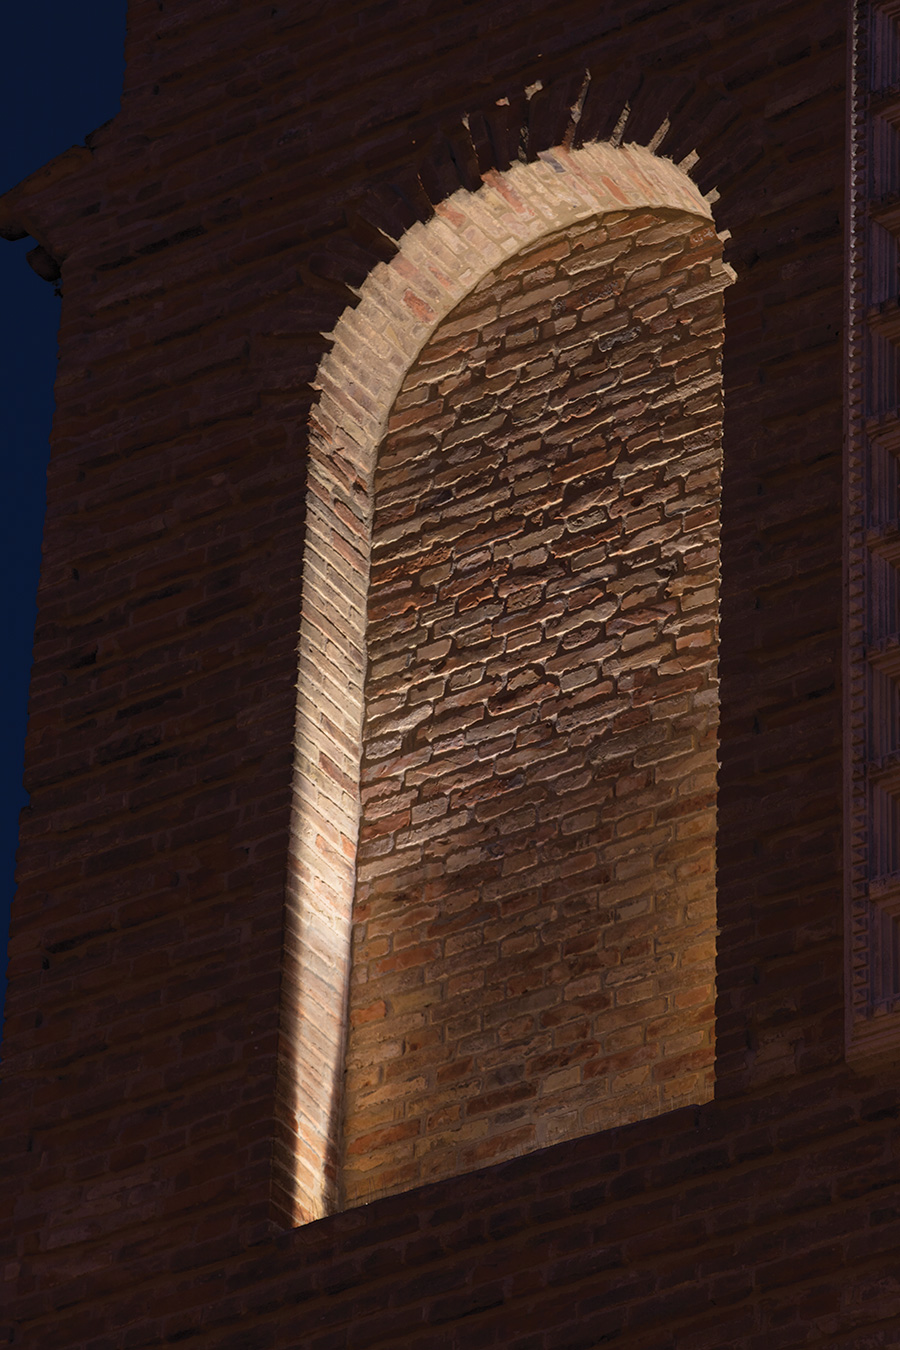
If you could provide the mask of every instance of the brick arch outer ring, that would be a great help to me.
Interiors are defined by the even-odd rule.
[[[611,212],[667,207],[712,220],[711,204],[682,169],[643,146],[595,143],[573,150],[560,147],[540,154],[536,160],[486,174],[479,191],[460,189],[436,207],[434,217],[407,229],[391,262],[377,264],[336,326],[315,383],[321,398],[312,413],[295,747],[290,873],[286,908],[279,1095],[283,1113],[275,1182],[284,1188],[295,1222],[309,1221],[339,1204],[340,1117],[356,847],[359,822],[359,782],[366,659],[365,635],[375,462],[388,417],[407,372],[441,321],[497,266],[550,233]]]

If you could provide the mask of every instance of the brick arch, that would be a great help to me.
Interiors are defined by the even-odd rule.
[[[375,267],[359,291],[359,303],[340,318],[315,382],[321,398],[311,418],[309,488],[300,647],[291,882],[287,905],[281,1061],[284,1130],[279,1153],[285,1188],[294,1194],[298,1222],[319,1216],[337,1204],[341,1091],[359,807],[359,782],[366,654],[366,618],[375,462],[390,413],[407,372],[441,322],[497,267],[547,236],[615,211],[669,210],[710,222],[710,206],[684,171],[643,147],[601,143],[543,153],[535,161],[488,174],[477,193],[461,189],[440,204],[430,222],[411,226],[391,261]]]

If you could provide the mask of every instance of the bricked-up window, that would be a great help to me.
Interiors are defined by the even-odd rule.
[[[716,687],[723,279],[720,242],[711,223],[677,209],[610,213],[551,234],[494,270],[438,327],[402,382],[377,459],[369,596],[361,800],[344,1107],[343,1202],[349,1205],[612,1125],[711,1097],[714,1050]]]
[[[311,417],[289,877],[286,896],[273,1181],[284,1205],[301,1223],[355,1200],[525,1147],[709,1092],[709,980],[684,978],[711,960],[711,926],[686,902],[639,912],[648,883],[625,875],[653,852],[655,875],[676,875],[680,887],[711,862],[710,809],[688,804],[710,791],[714,703],[714,610],[721,293],[734,275],[720,259],[709,204],[685,169],[641,146],[593,142],[487,173],[477,191],[460,188],[402,234],[392,260],[377,264],[339,320],[314,382],[321,395]],[[461,763],[455,781],[419,762],[395,791],[402,742],[444,756],[452,701],[485,714],[482,729],[464,721],[449,735],[475,747],[489,722],[512,716],[522,765],[509,774],[498,744],[477,750],[502,790],[545,795],[494,807]],[[560,659],[581,641],[599,654],[565,669],[550,652],[522,653],[520,668],[485,675],[480,693],[445,662],[470,641],[465,623],[480,606],[472,627],[496,624],[508,653],[537,625]],[[536,985],[469,991],[492,1044],[477,1049],[448,1011],[480,971],[465,946],[492,942]],[[614,762],[629,722],[663,728],[669,755],[641,764],[638,745]],[[504,925],[517,904],[532,915],[538,955],[514,935],[468,919],[493,903]],[[571,780],[552,777],[555,752],[583,760],[578,815],[550,807]],[[445,1122],[437,1100],[451,1056],[459,1068],[471,1048],[479,1067],[453,1086],[462,1113]],[[618,1026],[616,1058],[598,1016],[630,999],[647,1013]],[[481,896],[465,917],[461,895],[475,886],[476,858],[483,859],[483,886],[511,883],[514,897]],[[595,934],[618,923],[619,993]],[[401,517],[416,511],[434,550],[433,570]],[[444,1058],[425,1072],[426,1044],[447,1022]],[[661,1020],[655,1020],[638,965],[651,962]],[[407,578],[418,591],[417,605],[390,595],[383,589]],[[668,822],[649,787],[634,786],[648,774],[672,804]],[[618,559],[619,573],[589,578],[601,553]],[[350,992],[353,906],[359,919],[354,992]],[[423,501],[401,499],[405,476],[418,478]],[[547,519],[548,538],[518,547],[525,532],[540,534],[534,515]],[[363,851],[356,874],[362,786],[366,793]],[[424,372],[447,358],[452,362],[432,389]],[[695,672],[706,669],[710,705],[704,710]],[[491,296],[507,311],[477,323]],[[468,387],[468,374],[484,386],[485,413]],[[577,534],[591,543],[566,555],[564,540]],[[395,660],[396,688],[376,692]],[[499,998],[521,1010],[496,1022]],[[563,494],[540,498],[542,474]],[[565,577],[579,575],[558,615]],[[518,824],[517,810],[533,811],[534,827]],[[533,1018],[536,1031],[515,1030],[516,1018]],[[485,573],[469,590],[466,568]],[[697,750],[696,784],[685,765]],[[475,443],[463,425],[482,421]],[[417,881],[410,848],[422,849]],[[665,927],[682,935],[665,946]]]

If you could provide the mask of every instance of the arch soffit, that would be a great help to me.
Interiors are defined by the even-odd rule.
[[[559,147],[540,153],[536,160],[487,173],[477,193],[461,188],[437,206],[429,222],[415,222],[400,239],[396,256],[376,265],[358,292],[360,303],[344,312],[330,336],[333,346],[321,361],[315,384],[321,396],[311,418],[310,457],[314,470],[336,452],[351,462],[362,487],[370,488],[375,458],[391,408],[408,370],[439,324],[491,271],[548,234],[612,212],[651,208],[677,209],[711,221],[715,191],[706,197],[682,169],[644,146],[597,142],[572,150]]]

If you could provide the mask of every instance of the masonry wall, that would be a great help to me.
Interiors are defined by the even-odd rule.
[[[126,93],[119,118],[0,202],[3,231],[28,230],[61,264],[64,299],[46,541],[37,626],[17,911],[12,933],[3,1084],[3,1332],[35,1350],[181,1344],[198,1347],[441,1344],[595,1345],[602,1334],[631,1345],[885,1345],[897,1340],[895,1082],[889,1065],[858,1078],[842,1064],[840,619],[845,10],[817,3],[744,5],[448,4],[426,9],[131,0]],[[275,1067],[288,1042],[278,1026],[308,419],[315,371],[338,314],[405,226],[487,169],[565,141],[613,135],[628,103],[625,137],[692,164],[702,191],[718,190],[714,211],[739,278],[725,300],[716,1100],[357,1208],[288,1233],[272,1155],[284,1134]],[[586,66],[592,78],[573,126]]]
[[[718,516],[721,450],[722,247],[710,222],[674,212],[618,213],[549,237],[492,274],[441,324],[403,383],[379,457],[372,543],[360,841],[347,1059],[343,1185],[346,1204],[711,1096],[715,967],[715,827]]]

